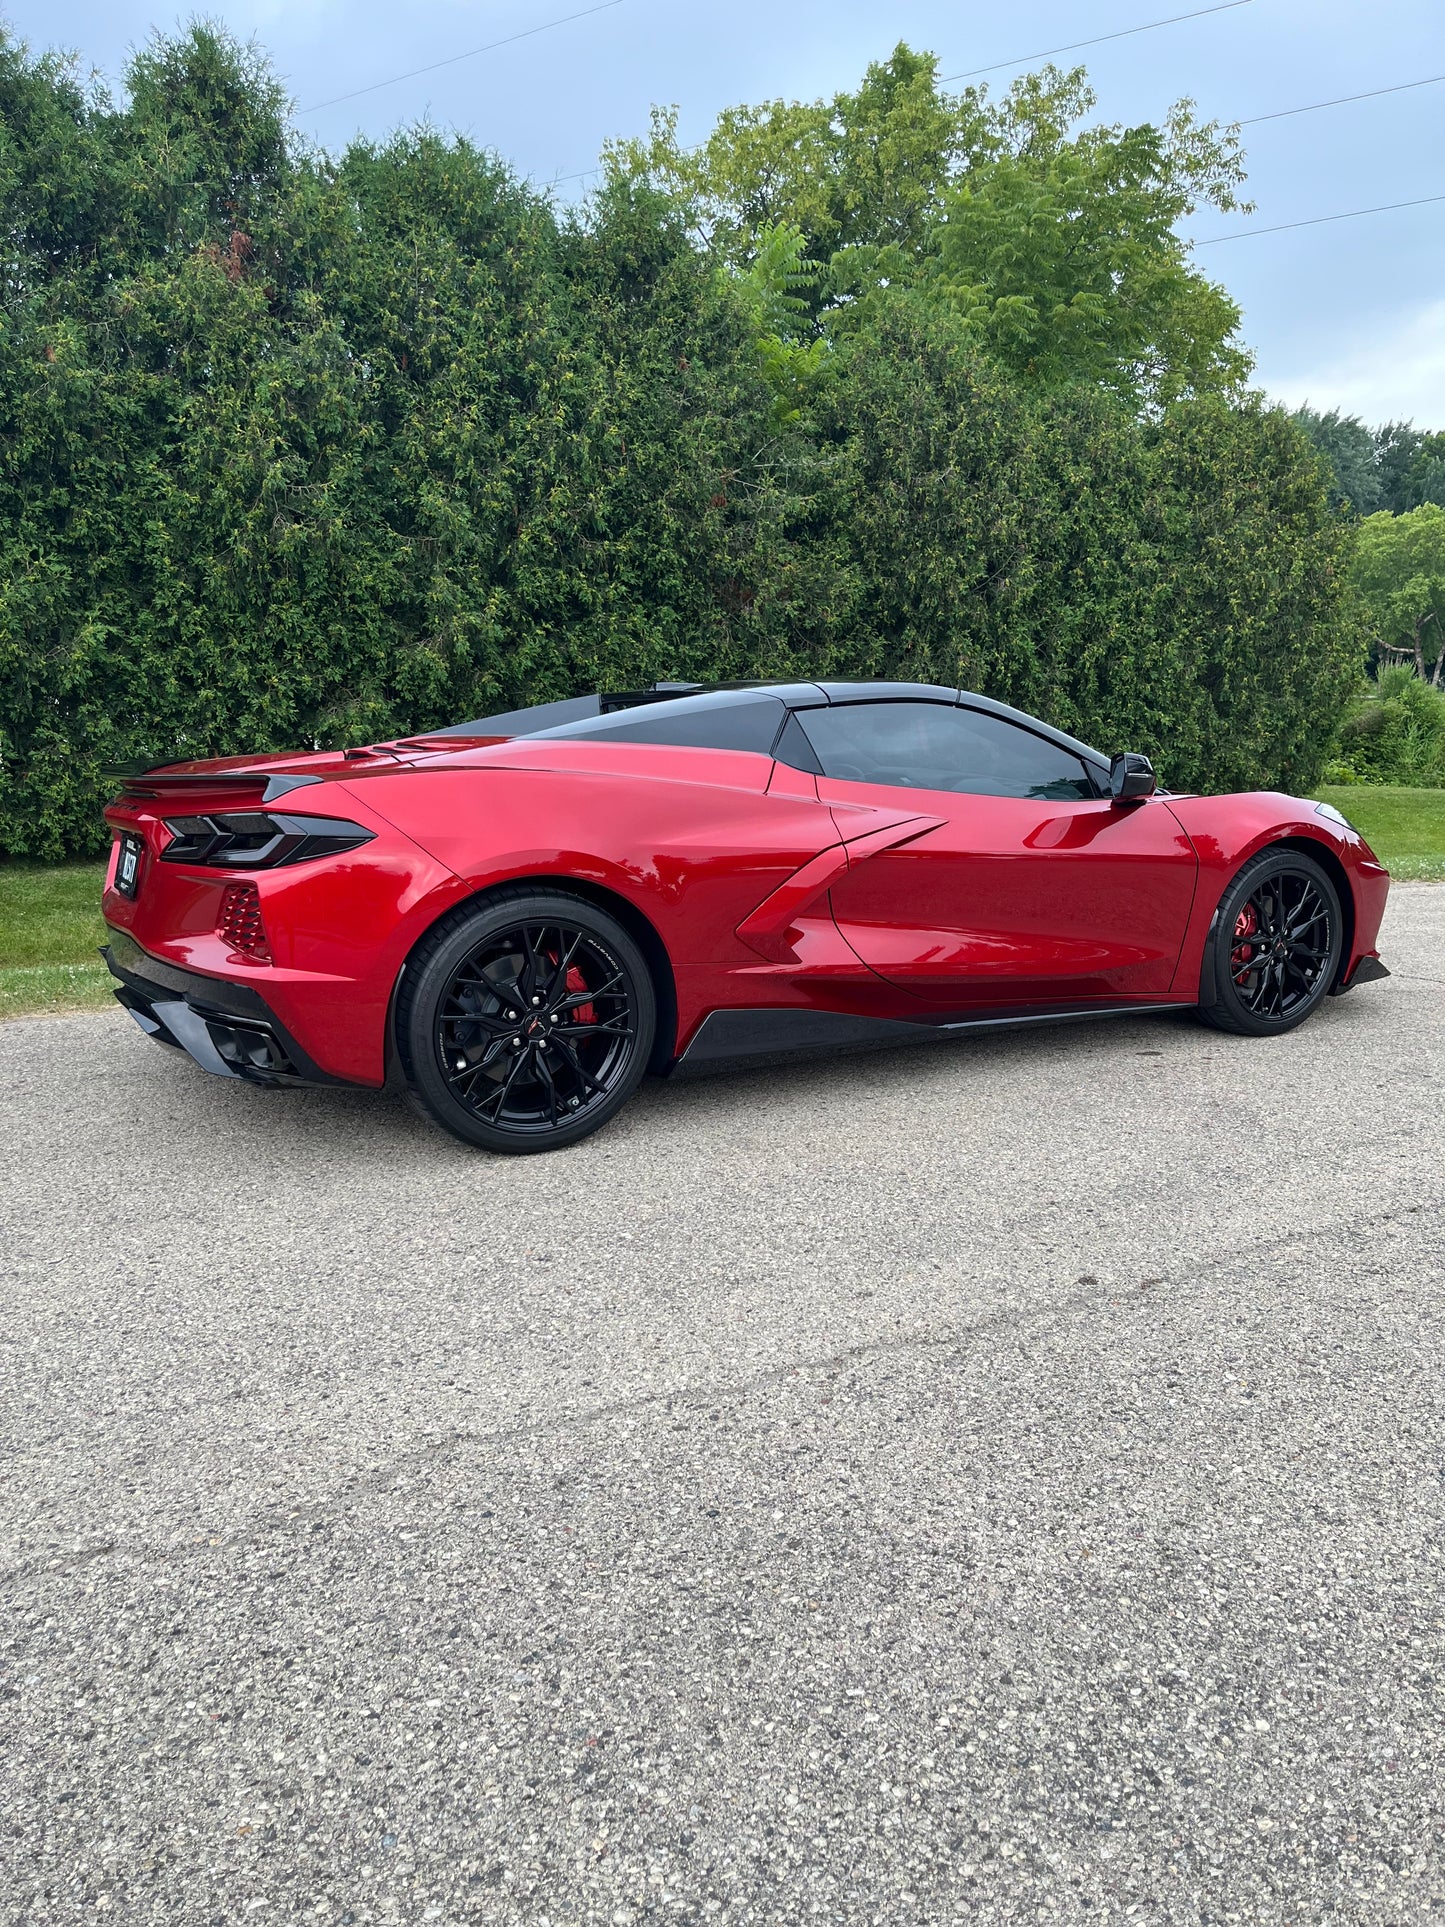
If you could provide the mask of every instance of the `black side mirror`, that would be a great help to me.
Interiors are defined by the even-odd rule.
[[[1112,758],[1110,770],[1110,788],[1112,799],[1116,804],[1138,800],[1154,794],[1158,786],[1152,764],[1147,756],[1131,752],[1120,752]]]

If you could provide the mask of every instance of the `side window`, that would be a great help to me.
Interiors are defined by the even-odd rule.
[[[996,716],[943,704],[905,701],[838,705],[799,713],[797,718],[825,776],[891,786],[1012,797],[1063,800],[1091,799],[1099,794],[1082,761],[1042,737]]]
[[[774,749],[775,758],[786,765],[813,775],[824,774],[823,768],[796,714],[791,712]]]

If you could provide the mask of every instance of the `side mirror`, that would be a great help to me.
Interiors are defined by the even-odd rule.
[[[1131,752],[1120,752],[1112,758],[1110,770],[1110,790],[1114,803],[1124,803],[1142,799],[1156,793],[1157,783],[1152,764],[1147,756]]]

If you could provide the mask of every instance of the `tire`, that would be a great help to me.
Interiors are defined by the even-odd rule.
[[[1321,864],[1294,849],[1261,852],[1241,869],[1224,893],[1213,922],[1201,974],[1200,1018],[1216,1029],[1252,1036],[1282,1035],[1307,1019],[1327,994],[1339,970],[1343,936],[1343,918],[1337,888]]]
[[[647,1066],[656,1028],[656,999],[650,973],[636,944],[615,917],[580,897],[507,885],[459,908],[441,922],[407,966],[397,995],[396,1029],[399,1052],[415,1100],[428,1118],[461,1140],[502,1154],[528,1154],[566,1147],[600,1129],[632,1095]]]

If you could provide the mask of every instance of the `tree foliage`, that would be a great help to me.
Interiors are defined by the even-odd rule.
[[[1367,610],[1377,650],[1385,659],[1409,655],[1420,678],[1425,679],[1428,664],[1433,664],[1432,682],[1439,687],[1445,667],[1445,508],[1425,504],[1398,516],[1383,512],[1369,517],[1361,526],[1352,574]]]
[[[996,103],[981,86],[953,95],[942,90],[935,59],[900,44],[889,61],[870,66],[858,91],[811,103],[778,101],[726,111],[700,149],[681,148],[674,112],[657,112],[649,140],[613,143],[607,157],[614,179],[647,179],[687,206],[696,225],[727,258],[748,267],[785,228],[813,264],[812,319],[817,332],[832,336],[866,326],[874,306],[911,289],[930,305],[951,307],[981,347],[1028,384],[1043,388],[1080,381],[1111,387],[1129,402],[1163,403],[1188,394],[1237,392],[1251,364],[1238,341],[1239,308],[1193,267],[1173,226],[1201,203],[1236,209],[1243,165],[1234,139],[1180,101],[1159,127],[1080,126],[1097,104],[1081,70],[1045,69],[1021,79]]]
[[[1385,484],[1380,472],[1377,436],[1358,416],[1347,415],[1338,410],[1318,411],[1306,404],[1294,411],[1292,418],[1325,462],[1332,505],[1362,515],[1374,514],[1382,505]]]
[[[1382,430],[1381,466],[1384,479],[1386,505],[1399,514],[1426,504],[1445,506],[1445,431],[1425,432],[1409,431],[1409,441],[1398,450],[1382,440],[1398,430],[1400,425],[1393,424]]]
[[[1024,375],[961,300],[930,295],[923,268],[965,163],[1013,165],[1044,121],[1026,94],[968,124],[921,66],[869,77],[853,115],[808,180],[815,201],[759,189],[748,247],[699,246],[696,201],[644,168],[619,167],[583,216],[563,216],[481,151],[423,128],[331,158],[298,144],[263,60],[198,27],[137,56],[122,105],[80,83],[71,68],[0,39],[0,193],[7,253],[0,302],[0,850],[46,856],[98,847],[108,768],[127,762],[380,738],[538,700],[666,676],[881,674],[964,683],[1022,703],[1101,743],[1150,750],[1176,785],[1307,784],[1318,772],[1362,648],[1344,580],[1347,538],[1299,434],[1283,417],[1206,394],[1139,412],[1128,375]],[[835,255],[882,245],[914,251],[919,274],[848,299],[830,276]]]
[[[1341,733],[1341,760],[1330,773],[1346,780],[1418,787],[1445,787],[1445,691],[1424,681],[1410,664],[1385,666],[1347,713]]]
[[[1405,422],[1393,421],[1371,429],[1359,417],[1336,410],[1318,411],[1306,404],[1295,410],[1292,417],[1326,463],[1332,503],[1363,517],[1382,511],[1399,514],[1429,502],[1445,506],[1445,432],[1426,433]]]

